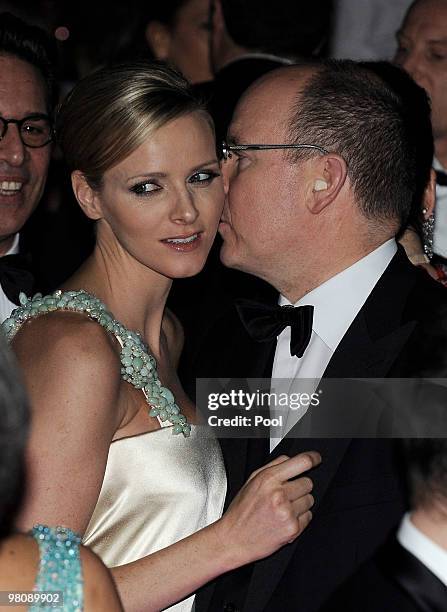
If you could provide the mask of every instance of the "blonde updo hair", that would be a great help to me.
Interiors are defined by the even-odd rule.
[[[56,134],[70,171],[78,170],[83,173],[89,185],[94,189],[99,190],[104,173],[124,159],[139,147],[152,132],[174,119],[195,111],[206,112],[204,106],[194,96],[187,81],[178,73],[161,62],[136,61],[104,68],[79,81],[60,106],[56,116]],[[206,114],[211,124],[211,118]]]

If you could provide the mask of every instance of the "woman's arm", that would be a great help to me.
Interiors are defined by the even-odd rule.
[[[25,531],[38,522],[50,525],[64,525],[81,534],[85,531],[98,498],[105,470],[110,443],[120,422],[116,407],[121,382],[119,357],[113,345],[114,339],[97,324],[77,314],[55,312],[24,325],[15,338],[13,345],[23,371],[25,384],[29,394],[31,407],[31,432],[26,454],[27,482],[24,504],[18,522],[20,528]]]
[[[84,612],[122,612],[123,608],[119,599],[115,584],[109,571],[95,554],[87,548],[81,547],[80,552],[84,583]]]

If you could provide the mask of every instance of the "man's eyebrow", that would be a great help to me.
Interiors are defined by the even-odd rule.
[[[237,137],[232,134],[229,134],[227,138],[227,141],[229,145],[236,145],[240,144],[240,142]]]

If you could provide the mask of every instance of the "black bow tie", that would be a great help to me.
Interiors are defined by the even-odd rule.
[[[315,307],[308,305],[298,307],[288,306],[271,306],[245,299],[240,299],[235,301],[237,310],[243,324],[252,339],[259,342],[264,342],[274,340],[287,326],[291,326],[290,354],[301,358],[309,343],[312,333],[313,311]]]
[[[442,171],[436,170],[436,183],[441,186],[447,186],[447,173],[446,173]]]
[[[0,284],[7,298],[12,302],[19,306],[19,293],[23,292],[29,295],[32,290],[34,282],[33,276],[29,270],[30,264],[30,258],[24,255],[18,254],[13,255],[7,255],[0,258]]]

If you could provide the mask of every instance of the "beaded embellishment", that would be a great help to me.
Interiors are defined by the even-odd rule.
[[[40,557],[40,563],[34,589],[37,592],[61,592],[63,600],[59,605],[54,601],[45,605],[37,603],[28,608],[29,612],[37,612],[48,606],[55,612],[80,612],[84,609],[83,582],[79,547],[82,540],[77,534],[65,527],[50,528],[44,525],[36,525],[30,532],[39,545]]]
[[[20,328],[27,320],[45,313],[61,309],[86,314],[93,320],[97,321],[104,329],[114,334],[121,346],[120,358],[121,362],[121,375],[123,379],[142,391],[150,408],[149,415],[153,417],[158,417],[162,422],[167,421],[173,425],[172,434],[183,434],[186,438],[190,435],[191,427],[175,402],[174,396],[170,390],[162,385],[158,377],[156,362],[153,356],[149,354],[147,346],[138,332],[130,331],[117,321],[107,309],[104,303],[94,296],[84,291],[68,291],[64,292],[57,290],[52,295],[44,296],[38,293],[30,299],[22,292],[19,297],[21,306],[14,310],[9,317],[2,324],[2,329],[10,342]]]

